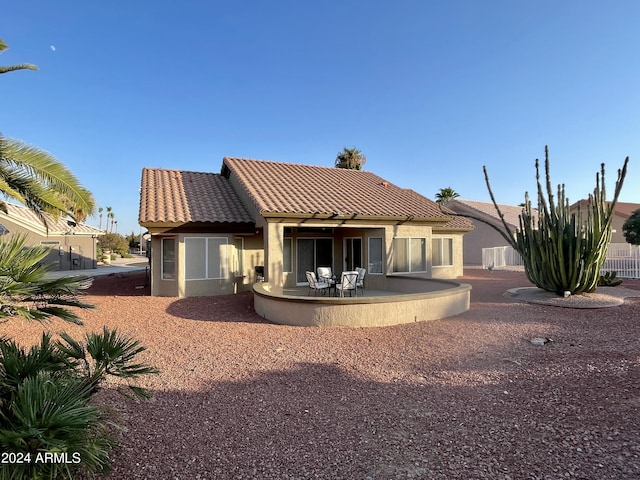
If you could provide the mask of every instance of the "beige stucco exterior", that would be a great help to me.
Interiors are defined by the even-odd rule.
[[[445,279],[453,279],[463,274],[463,236],[470,228],[469,223],[459,224],[436,209],[431,215],[418,216],[403,214],[413,204],[406,201],[401,210],[392,210],[393,215],[349,213],[314,213],[312,208],[295,210],[284,208],[261,209],[246,184],[247,180],[225,169],[223,162],[223,176],[253,222],[248,229],[246,223],[242,225],[242,232],[226,230],[220,223],[181,223],[163,224],[158,221],[143,223],[152,235],[152,270],[151,295],[182,297],[225,294],[249,290],[256,280],[255,267],[264,266],[264,279],[275,287],[292,287],[305,282],[304,271],[308,262],[298,262],[298,245],[306,239],[330,239],[331,251],[327,254],[326,242],[322,242],[323,250],[322,266],[330,266],[335,274],[357,267],[367,268],[365,285],[384,290],[389,275],[409,273],[418,277]],[[185,265],[193,259],[184,240],[193,236],[201,238],[225,237],[229,246],[228,263],[234,255],[241,258],[243,269],[237,275],[230,263],[227,268],[228,275],[222,279],[186,280]],[[404,263],[410,266],[411,272],[394,272],[394,240],[400,238],[424,239],[424,263],[420,257],[420,268],[414,271],[413,262],[406,258]],[[175,278],[167,278],[162,271],[162,241],[171,237],[175,243]],[[444,265],[434,265],[434,239],[440,240],[440,248],[452,253],[452,261]],[[375,268],[371,268],[370,239],[381,239],[382,259],[375,259]],[[372,187],[378,196],[388,194],[383,182]],[[234,246],[238,238],[243,240],[242,252]],[[394,195],[407,194],[405,189],[393,189]],[[359,251],[361,258],[351,258],[350,252],[355,257]],[[428,200],[414,193],[416,199]],[[320,261],[315,257],[312,263]]]
[[[393,272],[394,238],[426,238],[426,270],[411,274],[419,277],[443,279],[451,279],[461,276],[463,272],[463,233],[434,233],[432,226],[416,225],[379,225],[364,223],[346,226],[337,222],[292,222],[282,218],[266,223],[266,227],[254,234],[208,233],[152,233],[151,252],[152,258],[151,295],[185,297],[229,294],[249,290],[256,279],[255,266],[264,266],[266,280],[278,287],[293,287],[300,283],[296,276],[296,264],[298,239],[323,238],[332,240],[333,250],[331,266],[335,273],[348,269],[345,263],[345,239],[360,239],[362,250],[361,259],[355,259],[353,265],[367,267],[366,286],[375,289],[388,289],[388,276],[407,272]],[[188,253],[185,240],[189,238],[225,238],[227,247],[226,262],[227,277],[218,279],[186,279],[186,266]],[[433,266],[433,238],[451,239],[453,250],[453,264],[446,266]],[[369,273],[369,241],[372,237],[383,240],[382,273]],[[174,266],[174,273],[162,271],[167,259],[163,260],[163,242],[174,242],[175,251]],[[284,242],[291,244],[291,259],[284,261]],[[284,271],[284,264],[292,265],[292,271]],[[236,247],[238,241],[242,242],[242,250]],[[237,264],[241,265],[241,271],[235,272]]]
[[[259,316],[273,322],[288,325],[333,327],[338,326],[361,327],[378,327],[438,319],[461,313],[469,309],[471,287],[467,284],[421,279],[402,276],[395,276],[390,279],[391,287],[395,293],[387,296],[342,298],[328,297],[298,297],[284,294],[281,288],[275,287],[265,282],[254,285],[254,307]]]
[[[93,234],[83,233],[75,233],[73,228],[69,228],[68,234],[61,234],[51,231],[47,233],[43,225],[34,226],[27,222],[22,222],[20,217],[12,216],[0,212],[0,223],[10,232],[3,239],[11,238],[11,236],[21,234],[27,237],[26,246],[45,246],[51,250],[45,261],[50,264],[52,270],[77,270],[97,268],[96,248],[98,234],[103,233],[97,231]]]

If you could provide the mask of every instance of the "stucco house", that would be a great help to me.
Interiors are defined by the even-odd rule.
[[[482,265],[482,248],[506,246],[507,242],[495,229],[485,223],[476,220],[470,219],[474,227],[464,238],[464,259],[465,265],[475,266]],[[490,223],[504,231],[504,227],[493,203],[459,199],[455,199],[448,202],[446,206],[457,214],[470,215]],[[510,232],[513,236],[519,227],[519,217],[522,212],[522,207],[500,204],[499,205]]]
[[[611,243],[627,243],[624,237],[622,228],[624,223],[636,210],[640,209],[640,204],[636,203],[617,202],[614,210],[614,214],[612,222],[612,236]],[[583,215],[586,216],[586,209],[588,205],[588,200],[583,199],[577,202],[576,202],[570,206],[571,213],[577,213],[579,204],[583,211]]]
[[[46,227],[41,218],[28,208],[14,204],[6,203],[7,213],[0,211],[0,222],[2,234],[8,238],[17,233],[27,234],[27,246],[42,245],[52,249],[45,261],[52,265],[52,270],[77,270],[97,268],[96,243],[98,236],[103,235],[104,231],[81,223],[77,223],[65,218],[56,219],[45,213]]]
[[[437,278],[454,278],[463,274],[463,235],[474,228],[467,219],[447,215],[436,203],[409,189],[403,189],[370,172],[278,162],[224,157],[220,173],[196,172],[144,167],[141,180],[139,222],[151,235],[151,295],[184,297],[226,294],[249,289],[257,279],[256,267],[264,271],[264,279],[274,285],[287,287],[306,284],[305,271],[328,265],[336,272],[362,267],[367,269],[366,283],[372,288],[384,289],[388,275],[406,274]]]

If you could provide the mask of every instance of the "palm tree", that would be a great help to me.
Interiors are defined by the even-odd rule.
[[[107,215],[107,220],[106,229],[109,233],[113,233],[113,229],[115,220],[115,213],[111,211],[109,211]],[[107,208],[110,209],[110,207]]]
[[[79,276],[48,279],[46,274],[52,265],[43,263],[50,251],[47,246],[27,246],[27,236],[23,234],[15,234],[10,239],[0,242],[0,312],[0,322],[12,317],[21,317],[28,320],[44,321],[54,317],[73,323],[82,324],[75,311],[67,309],[66,307],[93,308],[78,299],[77,294],[90,286],[92,278]]]
[[[362,154],[362,152],[355,147],[350,148],[344,147],[342,152],[338,152],[335,163],[335,167],[339,168],[361,170],[363,166],[366,162],[366,156]]]
[[[13,71],[26,69],[33,70],[38,70],[38,67],[32,64],[24,63],[26,64],[22,64],[10,66],[0,66],[0,74],[7,73]],[[9,48],[7,44],[0,38],[0,53]]]
[[[60,162],[47,152],[14,139],[6,138],[0,134],[0,193],[25,205],[37,214],[46,225],[46,213],[56,217],[69,216],[79,223],[94,212],[94,201],[90,192],[82,186],[74,175]],[[0,74],[23,69],[38,70],[31,63],[11,66],[0,66]],[[8,48],[5,42],[0,38],[0,52]],[[6,213],[6,203],[0,200],[0,209]]]
[[[31,209],[44,221],[45,213],[49,214],[57,218],[61,216],[69,216],[78,222],[83,221],[94,212],[94,201],[91,194],[64,165],[47,152],[19,141],[0,136],[0,192],[6,197],[16,200]],[[5,203],[0,200],[0,209],[6,211]]]
[[[101,227],[103,212],[103,208],[101,207],[98,208],[99,216],[99,228],[101,231]]]
[[[439,192],[435,194],[436,203],[445,204],[450,201],[460,196],[455,190],[450,187],[445,188],[441,188]]]
[[[92,404],[91,399],[109,376],[121,378],[130,389],[118,388],[125,394],[131,393],[141,398],[149,398],[149,392],[135,383],[143,376],[158,373],[157,368],[138,362],[138,356],[147,349],[137,340],[104,326],[101,333],[87,333],[84,341],[79,341],[64,332],[60,334],[61,340],[53,341],[50,333],[43,333],[41,341],[28,349],[6,338],[0,338],[0,402],[2,410],[0,417],[0,442],[4,450],[31,456],[31,461],[11,464],[0,462],[0,478],[24,479],[43,478],[94,478],[95,474],[108,470],[111,450],[115,444],[108,428],[107,409]],[[62,447],[74,463],[38,462],[35,458],[40,452],[60,452]]]

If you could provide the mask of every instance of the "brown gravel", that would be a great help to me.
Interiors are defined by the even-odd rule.
[[[98,400],[118,408],[122,444],[113,457],[113,470],[107,479],[486,479],[640,479],[640,299],[629,299],[620,307],[584,310],[511,302],[502,295],[508,288],[529,286],[521,272],[467,270],[463,280],[473,285],[471,311],[447,319],[386,328],[306,328],[267,324],[253,312],[251,295],[182,299],[149,297],[143,273],[97,278],[87,300],[99,308],[82,314],[88,330],[99,330],[104,323],[137,337],[148,347],[144,359],[162,370],[162,374],[146,379],[144,385],[153,391],[153,401],[131,402],[105,387]],[[29,343],[38,337],[44,327],[15,320],[0,326],[0,332]],[[79,334],[84,329],[54,321],[44,328]],[[531,344],[533,337],[551,338],[543,347]],[[624,286],[640,290],[640,281],[625,281]]]

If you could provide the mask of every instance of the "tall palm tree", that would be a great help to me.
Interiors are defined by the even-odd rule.
[[[98,208],[99,218],[99,228],[101,231],[101,227],[103,212],[103,208],[101,207]]]
[[[455,190],[450,187],[445,188],[441,188],[439,192],[435,194],[436,203],[444,204],[460,196]]]
[[[361,170],[363,166],[366,162],[366,156],[362,154],[362,152],[355,147],[350,148],[344,147],[342,152],[338,152],[335,163],[335,167],[339,168]]]
[[[109,228],[109,224],[112,214],[112,207],[108,206],[106,208],[107,215],[106,216],[105,231],[108,232]]]

